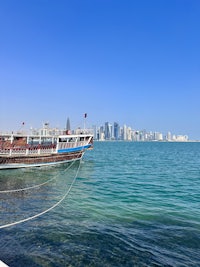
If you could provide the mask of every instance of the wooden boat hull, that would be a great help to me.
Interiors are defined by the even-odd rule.
[[[37,167],[50,165],[54,165],[79,160],[81,159],[84,153],[83,149],[82,151],[65,153],[55,154],[40,155],[18,156],[0,156],[0,170],[3,169],[11,169],[33,167]]]
[[[47,134],[43,134],[27,135],[18,133],[14,134],[11,134],[5,134],[0,136],[0,170],[21,168],[36,167],[42,166],[59,164],[73,161],[80,160],[86,150],[93,147],[93,134],[75,134],[69,135],[65,134],[57,135]]]

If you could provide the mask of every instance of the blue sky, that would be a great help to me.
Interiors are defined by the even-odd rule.
[[[171,132],[177,134],[188,134],[191,139],[200,139],[200,42],[200,1],[187,0],[142,0],[138,1],[130,0],[125,1],[113,0],[40,0],[18,1],[10,0],[6,1],[0,0],[0,131],[20,129],[21,122],[25,122],[27,127],[39,127],[45,121],[49,121],[52,126],[65,127],[67,117],[70,117],[72,127],[83,126],[83,113],[88,112],[87,125],[101,125],[108,121],[112,123],[116,121],[121,125],[125,124],[135,129],[144,129],[151,131]]]

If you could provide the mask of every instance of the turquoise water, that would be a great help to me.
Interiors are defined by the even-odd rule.
[[[32,217],[47,210],[64,197],[63,201],[52,210],[34,219],[16,225],[1,229],[0,258],[11,267],[28,266],[183,266],[200,266],[200,143],[159,143],[155,142],[145,143],[121,142],[96,142],[94,150],[87,151],[82,162],[59,167],[6,171],[0,172],[0,191],[32,187],[28,190],[13,192],[1,193],[0,222],[1,226]],[[77,177],[69,193],[70,186],[77,174]],[[39,187],[33,187],[39,184],[44,184]]]

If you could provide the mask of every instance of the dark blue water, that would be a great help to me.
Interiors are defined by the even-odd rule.
[[[94,151],[87,151],[82,162],[59,167],[43,168],[24,170],[0,171],[0,191],[32,187],[31,189],[23,191],[0,193],[1,202],[0,207],[0,226],[11,224],[34,216],[37,218],[15,225],[0,229],[0,258],[11,267],[28,266],[146,266],[200,266],[200,143],[153,143],[113,142],[96,142]],[[78,175],[69,193],[68,192],[75,176]],[[63,198],[65,199],[57,206],[55,205]],[[53,205],[55,208],[46,213]],[[44,184],[39,187],[33,187],[39,184]],[[36,216],[43,213],[40,217]]]

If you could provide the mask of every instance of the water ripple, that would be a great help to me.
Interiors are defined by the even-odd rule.
[[[198,267],[200,260],[200,215],[199,211],[200,195],[200,143],[142,143],[120,142],[96,142],[94,150],[87,153],[82,163],[77,180],[68,198],[55,210],[36,220],[1,231],[1,259],[11,266],[109,266],[191,266]],[[23,186],[30,186],[36,183],[43,183],[49,179],[57,177],[40,189],[35,189],[26,194],[18,193],[1,196],[1,223],[23,216],[25,212],[32,214],[56,202],[60,196],[65,193],[73,177],[76,167],[64,175],[64,167],[36,170],[7,171],[0,174],[0,190],[12,189]]]

